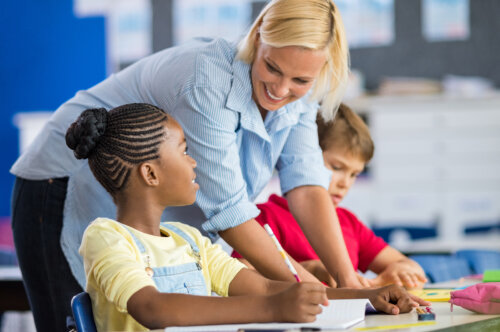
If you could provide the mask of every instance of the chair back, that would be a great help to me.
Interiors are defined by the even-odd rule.
[[[472,274],[472,273],[466,260],[452,255],[443,255],[424,254],[420,255],[411,255],[409,257],[421,265],[430,281],[434,283],[457,279]]]
[[[457,256],[465,259],[469,264],[474,273],[479,274],[483,274],[485,270],[492,269],[500,269],[500,251],[488,250],[459,250],[456,254]]]
[[[72,298],[71,305],[73,314],[78,332],[97,332],[94,320],[91,301],[89,294],[85,292],[83,292],[76,295]]]

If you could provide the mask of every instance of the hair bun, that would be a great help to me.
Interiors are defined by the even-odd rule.
[[[99,140],[104,133],[106,128],[108,111],[104,108],[96,108],[94,109],[88,109],[82,112],[78,118],[68,129],[65,137],[67,146],[73,150],[74,154],[77,159],[87,159],[93,151]]]

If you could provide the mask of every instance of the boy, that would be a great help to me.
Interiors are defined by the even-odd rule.
[[[364,272],[370,270],[378,274],[376,278],[369,280],[365,280],[360,276],[362,283],[367,286],[381,286],[393,283],[410,288],[421,288],[426,281],[425,275],[421,267],[414,261],[405,256],[378,237],[348,210],[338,206],[373,155],[374,147],[368,128],[361,118],[357,115],[345,104],[341,104],[333,122],[326,123],[319,115],[317,121],[319,142],[323,152],[323,156],[326,167],[332,171],[332,177],[328,191],[337,213],[349,256],[354,268]],[[331,286],[336,286],[335,280],[327,271],[289,210],[286,199],[273,194],[266,203],[257,206],[262,212],[256,219],[262,225],[267,223],[272,228],[285,251],[319,279]],[[237,252],[233,252],[234,257],[241,257]]]

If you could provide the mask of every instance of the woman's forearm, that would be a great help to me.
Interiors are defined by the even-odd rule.
[[[301,227],[309,242],[318,255],[330,274],[332,275],[341,287],[346,286],[357,287],[361,286],[358,281],[347,251],[337,216],[334,207],[328,194],[324,188],[317,186],[304,186],[293,189],[286,195],[289,205],[290,210]]]
[[[268,278],[276,280],[291,281],[295,281],[293,275],[286,265],[277,248],[270,237],[264,229],[254,218],[244,223],[219,233],[224,240],[250,262],[255,269]],[[316,278],[296,262],[290,258],[300,277],[304,281],[314,281],[318,282]]]

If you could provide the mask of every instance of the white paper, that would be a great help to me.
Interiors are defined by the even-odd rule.
[[[330,300],[328,307],[323,307],[323,311],[317,318],[315,322],[311,323],[268,323],[246,324],[207,325],[203,326],[171,327],[165,329],[166,332],[175,331],[236,331],[239,329],[298,329],[305,327],[327,329],[346,329],[364,320],[365,314],[365,310],[371,311],[375,310],[368,299],[348,299],[344,300]]]

